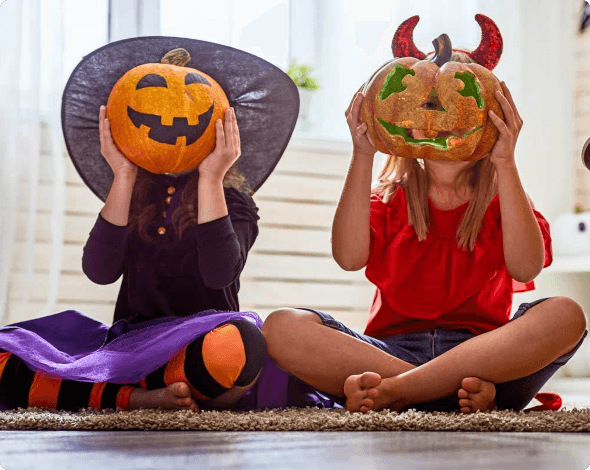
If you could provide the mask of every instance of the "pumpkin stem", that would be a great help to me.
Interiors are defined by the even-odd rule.
[[[432,42],[435,48],[435,54],[430,60],[432,61],[440,67],[451,60],[452,52],[453,52],[452,47],[451,40],[447,34],[442,34]]]
[[[182,66],[186,65],[191,59],[189,52],[185,49],[181,48],[177,48],[172,50],[165,54],[165,56],[161,59],[161,63],[165,64],[169,64],[173,65]]]

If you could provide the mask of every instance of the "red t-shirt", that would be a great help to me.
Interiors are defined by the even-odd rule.
[[[498,195],[492,200],[485,213],[480,233],[474,251],[465,251],[457,246],[456,232],[468,202],[452,210],[439,210],[429,200],[430,222],[426,241],[419,241],[413,227],[408,225],[406,197],[402,188],[398,187],[390,202],[385,204],[377,194],[372,194],[370,220],[370,254],[366,269],[366,277],[377,286],[365,334],[381,339],[400,333],[427,331],[437,328],[468,330],[477,335],[508,323],[513,293],[535,289],[533,283],[522,284],[514,281],[508,272],[504,260],[500,208]],[[542,232],[545,249],[544,268],[552,263],[551,240],[548,221],[538,212],[534,212]]]

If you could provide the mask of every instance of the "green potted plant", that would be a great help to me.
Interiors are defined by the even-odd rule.
[[[313,92],[319,88],[318,81],[309,74],[314,70],[311,66],[303,64],[297,64],[296,60],[293,58],[286,73],[294,82],[298,89],[300,96],[300,107],[299,118],[303,120],[309,120],[309,111]]]

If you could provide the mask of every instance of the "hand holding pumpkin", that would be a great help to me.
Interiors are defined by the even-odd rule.
[[[506,122],[499,118],[493,111],[489,111],[490,118],[500,133],[497,141],[492,149],[490,159],[496,166],[504,164],[514,164],[514,151],[518,136],[523,125],[523,121],[515,105],[510,92],[504,82],[501,82],[502,93],[498,90],[496,93],[496,100],[500,103],[503,113],[506,118]]]
[[[353,151],[355,154],[374,155],[377,150],[367,133],[368,127],[366,123],[359,121],[359,117],[361,106],[363,102],[364,96],[361,92],[358,92],[349,107],[345,112],[346,118],[353,140]]]
[[[137,166],[125,157],[117,148],[112,138],[110,126],[110,122],[106,116],[106,108],[101,105],[99,115],[99,129],[101,148],[101,153],[111,168],[115,175],[126,174],[130,174],[135,175],[137,171]]]
[[[239,157],[241,154],[241,146],[238,126],[234,108],[228,108],[225,112],[225,124],[219,119],[215,122],[216,130],[216,143],[214,151],[205,158],[201,163],[199,167],[199,173],[200,177],[208,177],[221,182],[229,169]]]

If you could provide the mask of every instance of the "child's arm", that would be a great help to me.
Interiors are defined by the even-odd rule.
[[[186,229],[183,237],[194,237],[198,255],[198,263],[194,269],[198,269],[205,285],[212,289],[222,289],[234,283],[239,277],[245,265],[248,253],[258,236],[257,215],[258,209],[250,196],[234,188],[226,188],[225,195],[227,202],[227,208],[229,215],[204,224],[196,224]]]
[[[545,257],[543,237],[538,223],[523,187],[516,166],[514,155],[515,144],[522,125],[522,120],[515,106],[510,93],[505,84],[501,83],[504,94],[496,92],[497,98],[506,117],[506,123],[491,111],[489,113],[492,120],[500,132],[500,136],[491,153],[491,160],[497,169],[499,198],[502,223],[504,257],[507,268],[512,277],[519,282],[530,282],[539,274],[543,267]]]
[[[223,188],[223,180],[228,170],[239,157],[241,153],[239,131],[235,114],[233,107],[225,110],[225,125],[220,120],[216,121],[216,146],[214,151],[201,162],[199,169],[198,194],[198,224],[206,223],[228,215],[228,211]]]
[[[128,160],[116,147],[112,139],[109,122],[106,118],[105,107],[101,106],[99,117],[99,130],[102,154],[107,161],[114,173],[114,179],[105,203],[83,249],[82,266],[83,271],[90,280],[98,284],[109,284],[115,282],[123,273],[128,220],[131,197],[137,173],[137,166]]]
[[[373,162],[376,150],[366,134],[367,124],[359,122],[359,113],[363,98],[362,93],[358,93],[346,112],[347,121],[352,135],[353,143],[353,153],[351,162],[340,200],[334,217],[332,229],[332,251],[335,261],[344,269],[348,271],[359,270],[365,266],[369,257],[370,241],[370,198]]]
[[[116,147],[112,139],[110,127],[110,123],[106,117],[106,111],[104,106],[101,106],[99,117],[99,128],[101,147],[101,152],[113,171],[114,175],[114,179],[104,206],[101,212],[102,217],[113,225],[126,226],[128,222],[130,203],[137,172],[137,166],[127,159]]]
[[[223,180],[228,170],[239,157],[241,153],[241,146],[235,111],[231,108],[225,111],[225,124],[218,120],[216,124],[216,149],[199,165],[198,196],[198,225],[194,227],[196,234],[199,264],[198,268],[205,284],[211,289],[222,289],[233,283],[238,278],[245,264],[247,253],[258,235],[257,217],[250,205],[255,206],[252,200],[240,195],[238,191],[226,193],[232,199],[227,201],[223,186]],[[228,203],[234,208],[230,214]]]

